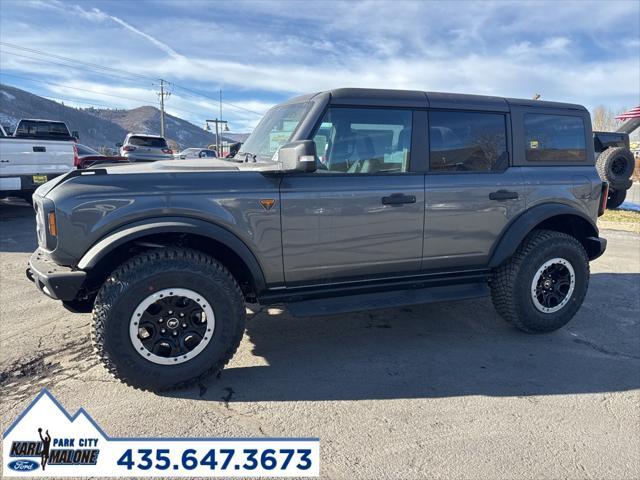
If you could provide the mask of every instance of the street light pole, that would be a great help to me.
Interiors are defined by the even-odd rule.
[[[220,149],[219,132],[219,128],[217,119],[215,123],[216,137],[216,154],[219,158],[221,155]]]
[[[204,121],[208,124],[211,123],[215,123],[216,139],[216,145],[217,155],[220,156],[221,152],[222,143],[220,140],[220,134],[225,128],[228,132],[227,121],[219,119],[208,119]],[[222,124],[226,127],[223,129]]]

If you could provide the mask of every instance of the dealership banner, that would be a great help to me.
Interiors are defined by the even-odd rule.
[[[110,438],[83,408],[71,416],[45,388],[8,428],[3,437],[3,477],[245,477],[319,477],[320,444],[318,438]]]

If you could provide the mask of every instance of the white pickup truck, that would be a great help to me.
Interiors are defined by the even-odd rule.
[[[77,135],[72,135],[64,122],[34,119],[22,119],[18,124],[13,134],[10,137],[0,125],[0,197],[12,196],[21,197],[30,202],[32,193],[40,185],[57,176],[67,173],[76,166],[78,157],[76,145]]]

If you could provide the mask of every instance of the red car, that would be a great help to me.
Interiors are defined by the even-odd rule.
[[[129,162],[128,158],[121,156],[109,156],[103,155],[89,147],[80,144],[76,144],[75,149],[77,153],[74,158],[74,166],[79,169],[88,168],[99,164]]]

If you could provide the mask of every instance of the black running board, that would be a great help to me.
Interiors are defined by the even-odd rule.
[[[295,316],[321,316],[405,306],[477,298],[489,295],[489,289],[487,283],[478,283],[462,284],[430,287],[418,289],[397,290],[318,299],[306,300],[296,302],[286,303],[287,309]]]

